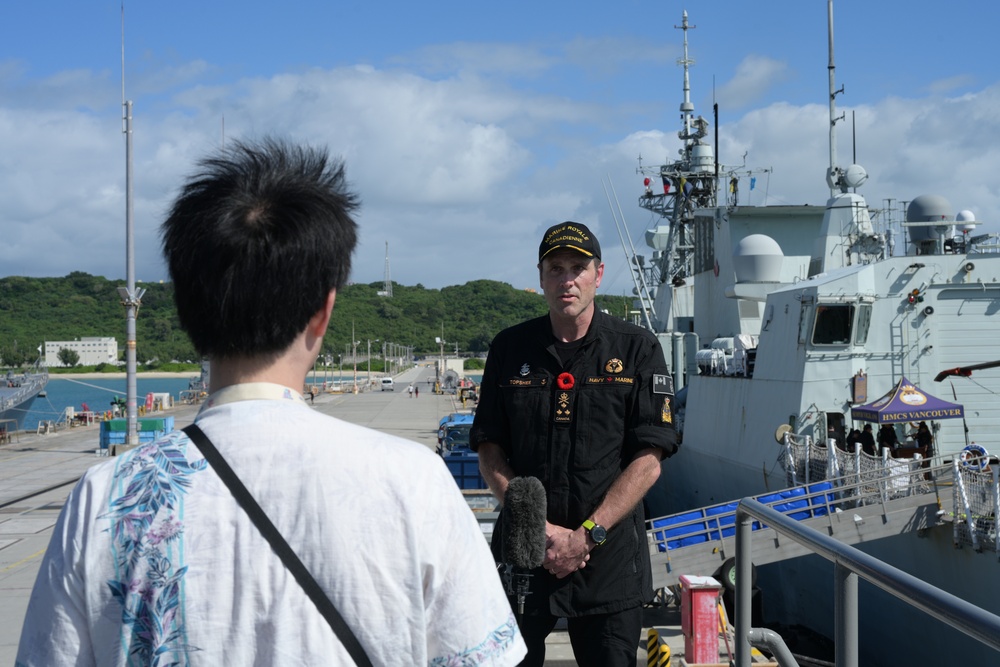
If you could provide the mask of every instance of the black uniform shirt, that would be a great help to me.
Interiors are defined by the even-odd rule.
[[[648,331],[596,311],[591,326],[571,360],[564,366],[559,357],[548,315],[512,327],[498,334],[492,344],[483,377],[481,394],[471,435],[472,449],[486,441],[502,446],[515,475],[539,477],[546,490],[548,522],[575,530],[592,515],[617,477],[641,449],[659,446],[667,457],[676,450],[676,433],[673,426],[672,395],[662,351],[656,338]],[[548,588],[551,613],[562,616],[617,612],[647,601],[652,595],[650,565],[641,503],[632,513],[610,529],[606,543],[594,549],[586,567],[559,581],[541,569],[535,577]],[[499,525],[494,531],[494,554],[502,554]]]

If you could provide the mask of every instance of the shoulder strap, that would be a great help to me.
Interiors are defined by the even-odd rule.
[[[240,506],[245,510],[254,524],[265,538],[332,628],[356,664],[362,667],[371,667],[371,662],[359,641],[301,560],[266,515],[229,465],[201,429],[193,423],[182,429],[192,440],[218,475],[230,490]]]

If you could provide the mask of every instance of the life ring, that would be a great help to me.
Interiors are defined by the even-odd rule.
[[[960,463],[963,467],[981,471],[986,469],[989,464],[989,456],[984,447],[974,443],[965,447],[960,453],[959,457]]]

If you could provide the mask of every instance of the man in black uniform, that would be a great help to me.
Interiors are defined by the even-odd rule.
[[[861,445],[864,452],[869,455],[876,456],[876,445],[872,430],[872,424],[865,424],[863,430],[858,438],[858,441]]]
[[[543,566],[533,573],[520,628],[530,651],[522,665],[543,665],[546,639],[560,616],[568,619],[568,630],[579,665],[634,667],[642,625],[642,604],[652,598],[650,565],[641,500],[659,476],[661,459],[677,450],[672,411],[672,386],[658,341],[650,332],[595,310],[594,298],[604,271],[599,243],[584,224],[566,222],[548,229],[539,247],[540,284],[549,307],[549,314],[502,331],[491,344],[470,445],[479,452],[481,472],[496,497],[503,501],[510,480],[517,475],[540,478],[547,495],[546,550]],[[493,553],[501,561],[503,529],[494,528]]]

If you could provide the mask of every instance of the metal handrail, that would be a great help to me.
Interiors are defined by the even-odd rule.
[[[907,603],[1000,652],[1000,616],[995,615],[879,560],[874,557],[811,528],[751,498],[744,498],[738,505],[736,513],[736,667],[751,667],[751,648],[748,637],[751,629],[751,569],[752,525],[755,519],[835,564],[835,635],[837,667],[858,667],[858,611],[857,580],[859,576]]]
[[[791,506],[783,510],[784,514],[807,514],[812,518],[824,516],[832,522],[836,513],[854,507],[873,505],[884,506],[890,498],[889,488],[893,497],[939,493],[937,485],[951,480],[954,468],[951,464],[927,468],[919,468],[919,461],[904,460],[908,465],[901,471],[884,470],[863,476],[854,472],[842,477],[814,481],[809,485],[760,494],[757,498],[776,494],[798,488],[805,490],[803,494],[770,501],[766,506],[783,505],[799,502],[804,504]],[[733,504],[735,500],[645,521],[651,553],[670,550],[669,541],[681,538],[702,538],[707,542],[722,541],[723,531],[733,528],[738,510],[707,512]],[[686,520],[667,523],[663,521],[698,512],[698,516]],[[830,483],[830,488],[814,488],[824,483]],[[673,535],[667,535],[667,531],[674,531]],[[928,473],[931,480],[923,478]]]

